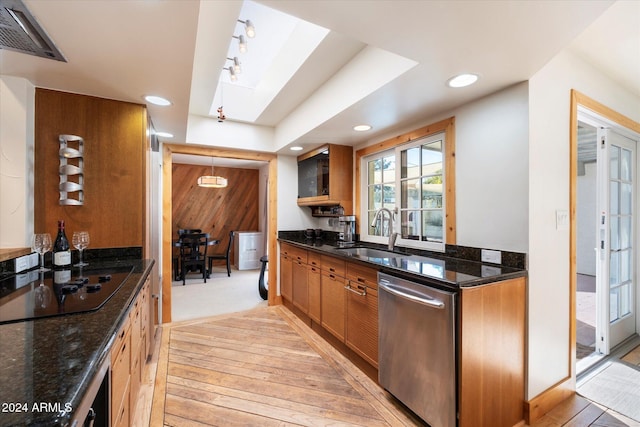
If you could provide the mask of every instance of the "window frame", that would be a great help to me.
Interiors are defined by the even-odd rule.
[[[444,252],[447,244],[456,244],[455,167],[455,116],[441,121],[366,147],[356,151],[356,198],[356,207],[355,212],[361,241],[376,243],[387,243],[388,237],[375,236],[369,235],[368,218],[368,186],[367,179],[368,173],[367,162],[375,157],[379,158],[391,152],[395,152],[411,146],[410,143],[424,143],[425,139],[443,132],[443,165],[444,169],[443,208],[443,242],[429,242],[420,240],[404,239],[399,238],[396,243],[401,246]],[[401,192],[400,181],[400,157],[396,154],[396,199],[397,213],[394,217],[394,230],[400,232],[400,196]]]

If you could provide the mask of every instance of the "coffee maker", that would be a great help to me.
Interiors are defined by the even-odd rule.
[[[347,216],[338,216],[339,224],[341,230],[338,234],[338,239],[341,244],[353,244],[355,240],[355,230],[356,220],[354,215]]]

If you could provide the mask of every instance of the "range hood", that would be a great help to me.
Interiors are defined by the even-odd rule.
[[[0,49],[5,49],[36,56],[65,62],[67,61],[21,0],[0,0]]]

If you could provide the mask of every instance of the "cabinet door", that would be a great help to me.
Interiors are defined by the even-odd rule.
[[[131,365],[131,340],[130,342],[131,329],[128,317],[115,339],[111,353],[111,414],[112,420],[111,425],[118,426],[129,426],[129,421],[130,371]]]
[[[377,289],[365,286],[357,282],[349,281],[347,296],[346,344],[358,354],[375,367],[378,368],[378,300]]]
[[[307,269],[307,265],[300,261],[292,261],[292,280],[293,304],[304,313],[308,314],[309,296],[308,292]]]
[[[344,342],[345,336],[345,294],[346,290],[344,289],[345,283],[344,278],[322,270],[321,281],[321,322],[323,327],[339,339]]]
[[[287,255],[281,255],[280,260],[280,266],[281,270],[280,275],[280,292],[283,298],[291,302],[293,293],[292,288],[292,262],[291,258]]]
[[[308,265],[307,269],[308,293],[309,297],[308,298],[309,303],[308,314],[311,319],[320,324],[321,322],[321,277],[320,268],[312,265]]]

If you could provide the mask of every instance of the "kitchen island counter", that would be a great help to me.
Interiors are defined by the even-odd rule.
[[[96,311],[0,324],[0,421],[0,426],[61,426],[70,425],[73,419],[85,416],[77,412],[92,382],[100,373],[100,369],[109,358],[110,351],[117,332],[128,316],[132,303],[142,288],[154,265],[154,260],[128,259],[115,261],[91,261],[91,268],[111,269],[131,268],[131,272],[118,289],[101,308]]]

